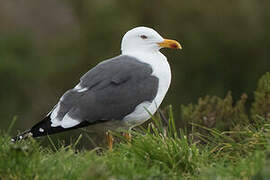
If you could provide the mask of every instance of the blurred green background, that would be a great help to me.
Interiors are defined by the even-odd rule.
[[[98,0],[45,0],[20,0],[9,0],[0,2],[0,78],[1,82],[0,95],[0,129],[6,129],[14,116],[18,117],[13,133],[29,128],[33,123],[38,121],[47,114],[65,91],[77,84],[81,76],[99,62],[119,54],[121,39],[125,32],[136,26],[146,26],[154,28],[164,37],[178,40],[183,46],[183,51],[161,50],[167,56],[172,69],[172,84],[164,102],[162,106],[173,104],[175,112],[179,113],[181,104],[196,102],[198,98],[207,94],[212,95],[224,96],[230,89],[234,97],[238,99],[243,92],[247,92],[251,101],[259,77],[270,69],[270,19],[270,0],[223,0],[219,1],[209,0],[190,0],[186,1],[172,0],[165,1],[143,0],[112,0],[108,1]]]

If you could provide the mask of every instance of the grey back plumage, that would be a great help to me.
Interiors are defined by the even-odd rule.
[[[79,87],[86,89],[83,91],[78,91],[78,89],[72,89],[67,91],[62,97],[58,104],[60,106],[56,118],[61,119],[67,114],[72,118],[81,121],[87,121],[90,123],[95,123],[98,121],[121,120],[127,115],[133,112],[137,105],[145,101],[153,101],[157,94],[159,81],[157,77],[152,75],[152,69],[150,65],[142,62],[133,57],[125,55],[121,55],[103,62],[99,64],[81,77]]]

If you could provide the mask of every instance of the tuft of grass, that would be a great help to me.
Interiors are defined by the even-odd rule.
[[[0,152],[0,179],[77,179],[87,174],[91,174],[93,178],[101,176],[98,174],[101,173],[100,169],[103,164],[91,165],[93,161],[97,158],[96,154],[92,151],[83,151],[78,154],[76,152],[73,148],[69,147],[62,147],[55,151],[48,148],[44,148],[39,145],[39,143],[32,139],[15,143],[10,142],[10,137],[5,135],[0,138],[1,149]],[[106,177],[106,173],[102,171],[102,177]]]

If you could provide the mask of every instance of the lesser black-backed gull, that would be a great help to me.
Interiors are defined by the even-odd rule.
[[[146,27],[136,27],[125,34],[122,39],[121,48],[122,53],[118,56],[101,62],[81,77],[80,82],[74,88],[69,90],[61,97],[59,101],[48,115],[41,121],[35,125],[29,130],[12,139],[14,141],[28,137],[37,137],[47,135],[96,124],[101,124],[107,130],[126,129],[130,129],[143,123],[152,116],[149,114],[154,114],[164,98],[167,91],[170,85],[171,79],[171,70],[166,58],[159,50],[164,47],[166,48],[181,49],[181,45],[177,41],[173,40],[165,39],[154,30]]]

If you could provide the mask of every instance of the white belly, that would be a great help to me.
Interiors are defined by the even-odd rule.
[[[171,72],[170,67],[165,56],[161,53],[155,53],[154,55],[150,54],[146,57],[144,53],[142,57],[138,54],[136,54],[136,58],[148,60],[146,61],[142,61],[151,65],[153,69],[153,71],[152,75],[158,77],[159,81],[158,89],[157,94],[153,101],[152,102],[146,101],[138,105],[135,109],[135,111],[125,117],[124,117],[123,121],[125,125],[131,128],[133,127],[141,124],[148,120],[156,111],[162,102],[165,96],[170,85],[171,79]]]

